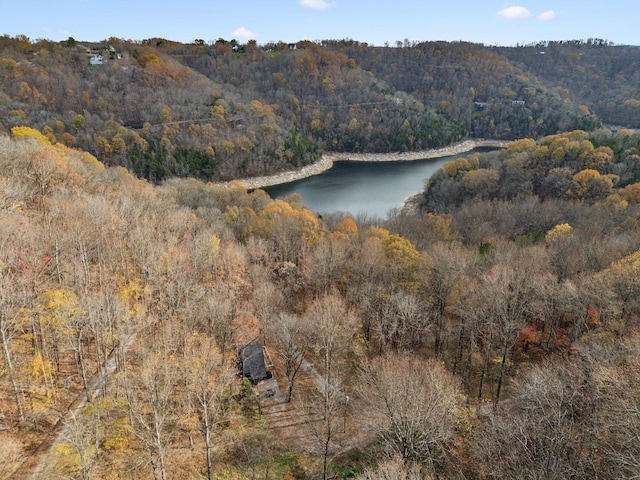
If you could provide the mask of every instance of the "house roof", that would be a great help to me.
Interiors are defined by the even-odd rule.
[[[249,378],[253,382],[257,382],[268,377],[266,369],[263,348],[263,344],[254,344],[246,347],[242,350],[242,355],[243,375]]]

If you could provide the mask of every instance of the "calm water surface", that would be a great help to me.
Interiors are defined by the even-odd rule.
[[[319,213],[349,212],[353,215],[365,214],[370,217],[385,218],[391,209],[401,207],[406,199],[424,189],[425,181],[445,163],[453,159],[471,155],[476,152],[485,152],[495,149],[487,148],[479,148],[463,154],[426,160],[410,161],[370,162],[341,161],[335,162],[332,168],[321,174],[294,182],[265,188],[263,189],[273,198],[281,198],[294,193],[300,194],[305,205],[312,210]]]

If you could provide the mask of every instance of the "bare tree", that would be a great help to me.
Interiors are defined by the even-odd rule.
[[[389,354],[366,363],[362,369],[360,377],[360,397],[367,410],[367,428],[381,440],[383,448],[391,455],[398,455],[407,464],[414,462],[422,463],[432,472],[444,464],[448,447],[453,439],[458,405],[461,398],[457,382],[441,363],[434,360],[425,361],[411,356],[401,356]]]
[[[341,297],[333,294],[317,299],[310,307],[306,314],[315,351],[323,360],[323,366],[322,375],[325,385],[331,385],[335,383],[334,378],[339,379],[341,371],[346,364],[347,356],[352,352],[353,342],[357,327],[356,319],[352,311],[348,309]],[[330,389],[324,388],[324,394],[328,397]]]
[[[312,346],[311,342],[312,338],[309,334],[311,326],[305,318],[301,318],[295,315],[282,312],[278,315],[274,317],[269,327],[273,334],[278,355],[282,358],[285,366],[285,373],[288,381],[287,392],[287,402],[291,402],[293,395],[294,384],[296,379],[305,360],[305,355],[309,353]]]
[[[250,271],[252,282],[254,286],[251,295],[253,305],[255,314],[265,327],[271,322],[275,321],[275,317],[280,310],[285,301],[283,294],[271,280],[271,272],[265,267],[261,265],[252,265]]]
[[[500,252],[498,261],[489,269],[481,273],[475,286],[476,304],[476,312],[483,327],[482,338],[484,351],[478,389],[478,398],[482,398],[485,381],[490,372],[490,361],[495,348],[499,348],[500,364],[494,398],[495,404],[499,401],[509,361],[521,330],[531,318],[532,302],[534,294],[534,280],[538,274],[535,255],[530,252],[511,251],[507,249]]]
[[[10,286],[13,282],[10,281],[10,272],[5,270],[0,263],[0,340],[2,344],[4,359],[11,384],[19,420],[23,422],[25,418],[22,399],[22,395],[14,367],[12,351],[9,343],[23,333],[20,320],[20,304],[17,300],[17,292],[12,291]]]
[[[500,367],[495,395],[495,404],[499,401],[506,372],[507,361],[511,352],[515,345],[520,331],[528,319],[533,290],[530,280],[535,273],[525,264],[511,265],[502,268],[496,268],[486,280],[484,286],[486,293],[491,299],[491,317],[489,321],[494,323],[499,344],[501,349],[500,356]]]
[[[341,383],[334,379],[330,384],[325,376],[319,388],[307,390],[298,403],[300,409],[306,415],[309,426],[318,444],[323,463],[322,478],[326,480],[329,472],[328,468],[334,442],[344,429],[345,410],[348,398],[343,392]]]
[[[125,307],[122,301],[113,290],[106,287],[81,297],[82,306],[85,310],[87,318],[87,326],[94,348],[98,374],[103,374],[106,369],[110,355],[117,350],[117,346],[123,334],[123,325],[126,320],[131,318],[130,312]],[[103,395],[106,394],[106,383],[102,383]]]
[[[594,384],[598,386],[595,392],[597,397],[597,409],[594,413],[596,425],[597,462],[602,478],[638,478],[640,474],[640,415],[640,393],[638,389],[640,382],[640,345],[636,334],[626,339],[620,347],[615,349],[608,360],[600,349],[587,353],[594,370]]]
[[[399,455],[388,460],[380,461],[376,467],[369,468],[363,473],[357,476],[355,480],[430,480],[434,478],[431,474],[422,471],[419,465],[413,464],[407,466]]]
[[[345,368],[347,359],[352,350],[356,327],[355,317],[347,308],[340,296],[329,295],[318,299],[311,305],[306,315],[315,351],[323,361],[323,368],[317,389],[310,392],[300,402],[301,407],[310,418],[310,425],[320,445],[323,458],[323,480],[327,478],[329,457],[332,443],[337,435],[343,430],[346,400],[346,396],[342,389],[342,380],[347,372]]]
[[[99,430],[101,426],[101,421],[99,407],[89,406],[79,416],[73,415],[66,423],[63,435],[61,439],[63,443],[59,444],[58,451],[72,452],[71,455],[66,455],[67,459],[74,457],[79,468],[82,480],[89,480],[92,476],[92,471],[97,460],[96,458],[99,452],[101,436]]]
[[[146,351],[142,363],[138,381],[127,389],[127,399],[132,425],[132,430],[145,447],[149,455],[149,463],[152,467],[155,479],[167,480],[166,457],[176,413],[172,406],[173,398],[178,380],[178,370],[171,359],[167,352],[161,350],[156,352]],[[130,374],[127,379],[132,380]]]
[[[315,246],[310,256],[312,272],[312,278],[316,286],[317,291],[321,294],[328,294],[335,288],[348,258],[350,247],[349,239],[332,234],[322,238]]]
[[[455,300],[460,288],[460,282],[464,269],[464,265],[467,260],[464,250],[457,245],[437,244],[429,252],[431,262],[425,272],[423,283],[426,295],[434,307],[432,313],[434,329],[434,351],[437,356],[442,355],[443,337],[447,310]]]
[[[0,341],[2,345],[3,358],[10,383],[18,418],[21,423],[25,420],[25,407],[23,397],[23,389],[21,385],[19,371],[14,363],[16,353],[12,343],[29,330],[29,308],[33,306],[38,291],[35,286],[39,286],[38,277],[41,270],[32,271],[25,262],[25,251],[30,240],[24,239],[23,229],[9,217],[0,216]]]
[[[82,381],[82,385],[86,398],[87,402],[91,402],[92,397],[88,387],[89,371],[89,364],[85,350],[85,346],[87,342],[88,319],[84,312],[78,314],[70,315],[65,326],[65,331],[67,335],[67,343],[69,347],[74,353],[76,365]]]
[[[534,367],[514,383],[514,396],[500,408],[490,411],[487,421],[477,433],[476,447],[479,454],[478,459],[488,475],[497,478],[513,478],[540,479],[585,478],[595,473],[590,465],[594,452],[587,441],[593,432],[589,413],[589,380],[580,369],[573,365],[553,364],[548,362],[543,365]]]
[[[186,347],[187,353],[183,370],[186,376],[189,397],[196,409],[200,430],[204,439],[205,457],[208,480],[213,479],[212,449],[215,443],[214,435],[221,430],[223,426],[228,420],[228,414],[230,398],[233,391],[232,386],[235,380],[234,373],[230,366],[223,364],[220,352],[213,338],[194,333],[189,339]]]
[[[430,304],[422,297],[408,292],[403,289],[399,290],[389,295],[380,295],[378,299],[378,321],[372,328],[379,339],[381,351],[387,348],[397,352],[422,346],[425,342],[428,334],[432,331],[431,315],[432,309]]]

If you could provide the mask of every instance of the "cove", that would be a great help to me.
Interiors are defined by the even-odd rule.
[[[386,218],[390,210],[401,207],[409,197],[423,190],[426,182],[444,163],[457,158],[469,156],[477,152],[486,152],[496,150],[492,147],[480,147],[461,154],[422,160],[369,162],[343,160],[335,162],[331,168],[323,173],[300,180],[288,183],[262,188],[273,199],[282,198],[295,193],[300,194],[305,205],[311,210],[320,214],[325,213],[348,212],[355,216],[365,215],[371,218],[375,217],[381,219]]]

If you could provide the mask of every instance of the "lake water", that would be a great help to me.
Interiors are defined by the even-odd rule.
[[[486,152],[496,149],[490,148],[479,148],[462,154],[425,160],[409,161],[369,162],[345,161],[335,162],[332,168],[321,174],[294,182],[263,188],[273,198],[281,198],[294,193],[300,194],[305,205],[314,212],[323,213],[348,212],[355,216],[365,214],[369,217],[385,218],[391,209],[402,207],[406,199],[424,189],[426,180],[448,161],[465,156],[469,156],[476,152]]]

